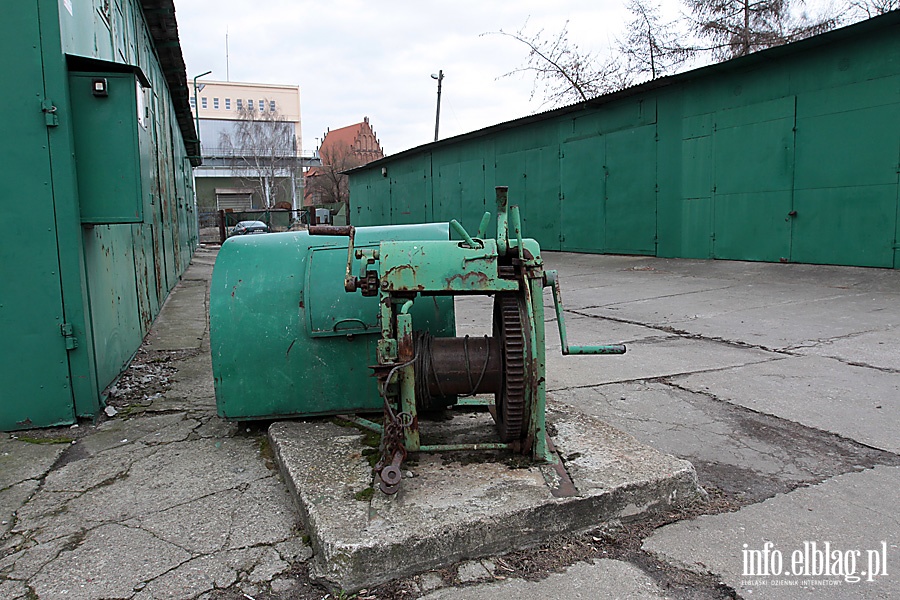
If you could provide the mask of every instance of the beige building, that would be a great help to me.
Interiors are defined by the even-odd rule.
[[[199,131],[203,164],[195,170],[197,197],[201,212],[222,209],[243,210],[282,207],[301,208],[303,193],[303,171],[319,161],[302,157],[301,113],[299,86],[216,81],[199,79],[195,90],[193,80],[189,80],[190,102],[195,120],[199,117]]]

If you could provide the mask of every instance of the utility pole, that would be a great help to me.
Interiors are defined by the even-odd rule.
[[[438,81],[437,92],[437,105],[436,114],[435,127],[434,142],[438,141],[440,110],[441,97],[442,81],[444,77],[442,70],[439,70],[438,74],[431,74],[431,77]]]

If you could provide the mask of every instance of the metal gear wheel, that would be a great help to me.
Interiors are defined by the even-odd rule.
[[[507,442],[522,440],[527,436],[529,420],[529,404],[526,400],[526,376],[528,368],[525,361],[531,357],[526,328],[526,305],[523,298],[517,294],[497,294],[494,301],[493,314],[493,334],[500,342],[502,361],[502,382],[500,391],[495,394],[495,419],[501,440]]]

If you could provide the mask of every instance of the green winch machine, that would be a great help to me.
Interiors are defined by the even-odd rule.
[[[214,269],[210,297],[210,334],[218,413],[232,420],[287,418],[338,414],[381,434],[381,458],[376,467],[382,492],[395,493],[402,479],[400,467],[408,452],[464,450],[508,450],[529,456],[533,461],[559,464],[545,427],[545,349],[543,287],[552,287],[563,354],[623,354],[623,345],[568,346],[557,272],[544,269],[537,241],[523,237],[518,206],[508,206],[507,187],[497,187],[497,239],[485,237],[491,214],[486,212],[474,238],[458,223],[368,227],[311,226],[308,231],[230,239],[221,249]],[[497,443],[422,444],[418,413],[456,404],[460,396],[493,395],[493,402],[485,400],[500,435]],[[454,295],[493,295],[492,336],[455,337]],[[357,415],[382,411],[381,423]],[[462,241],[449,240],[450,228]]]

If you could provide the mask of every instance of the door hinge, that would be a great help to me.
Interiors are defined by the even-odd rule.
[[[45,123],[47,127],[55,127],[59,125],[59,121],[57,113],[57,107],[53,105],[52,100],[45,98],[41,104],[42,111],[45,117]]]
[[[78,346],[78,341],[74,333],[72,325],[67,323],[61,323],[60,326],[61,334],[65,340],[65,345],[67,350],[75,350]]]

